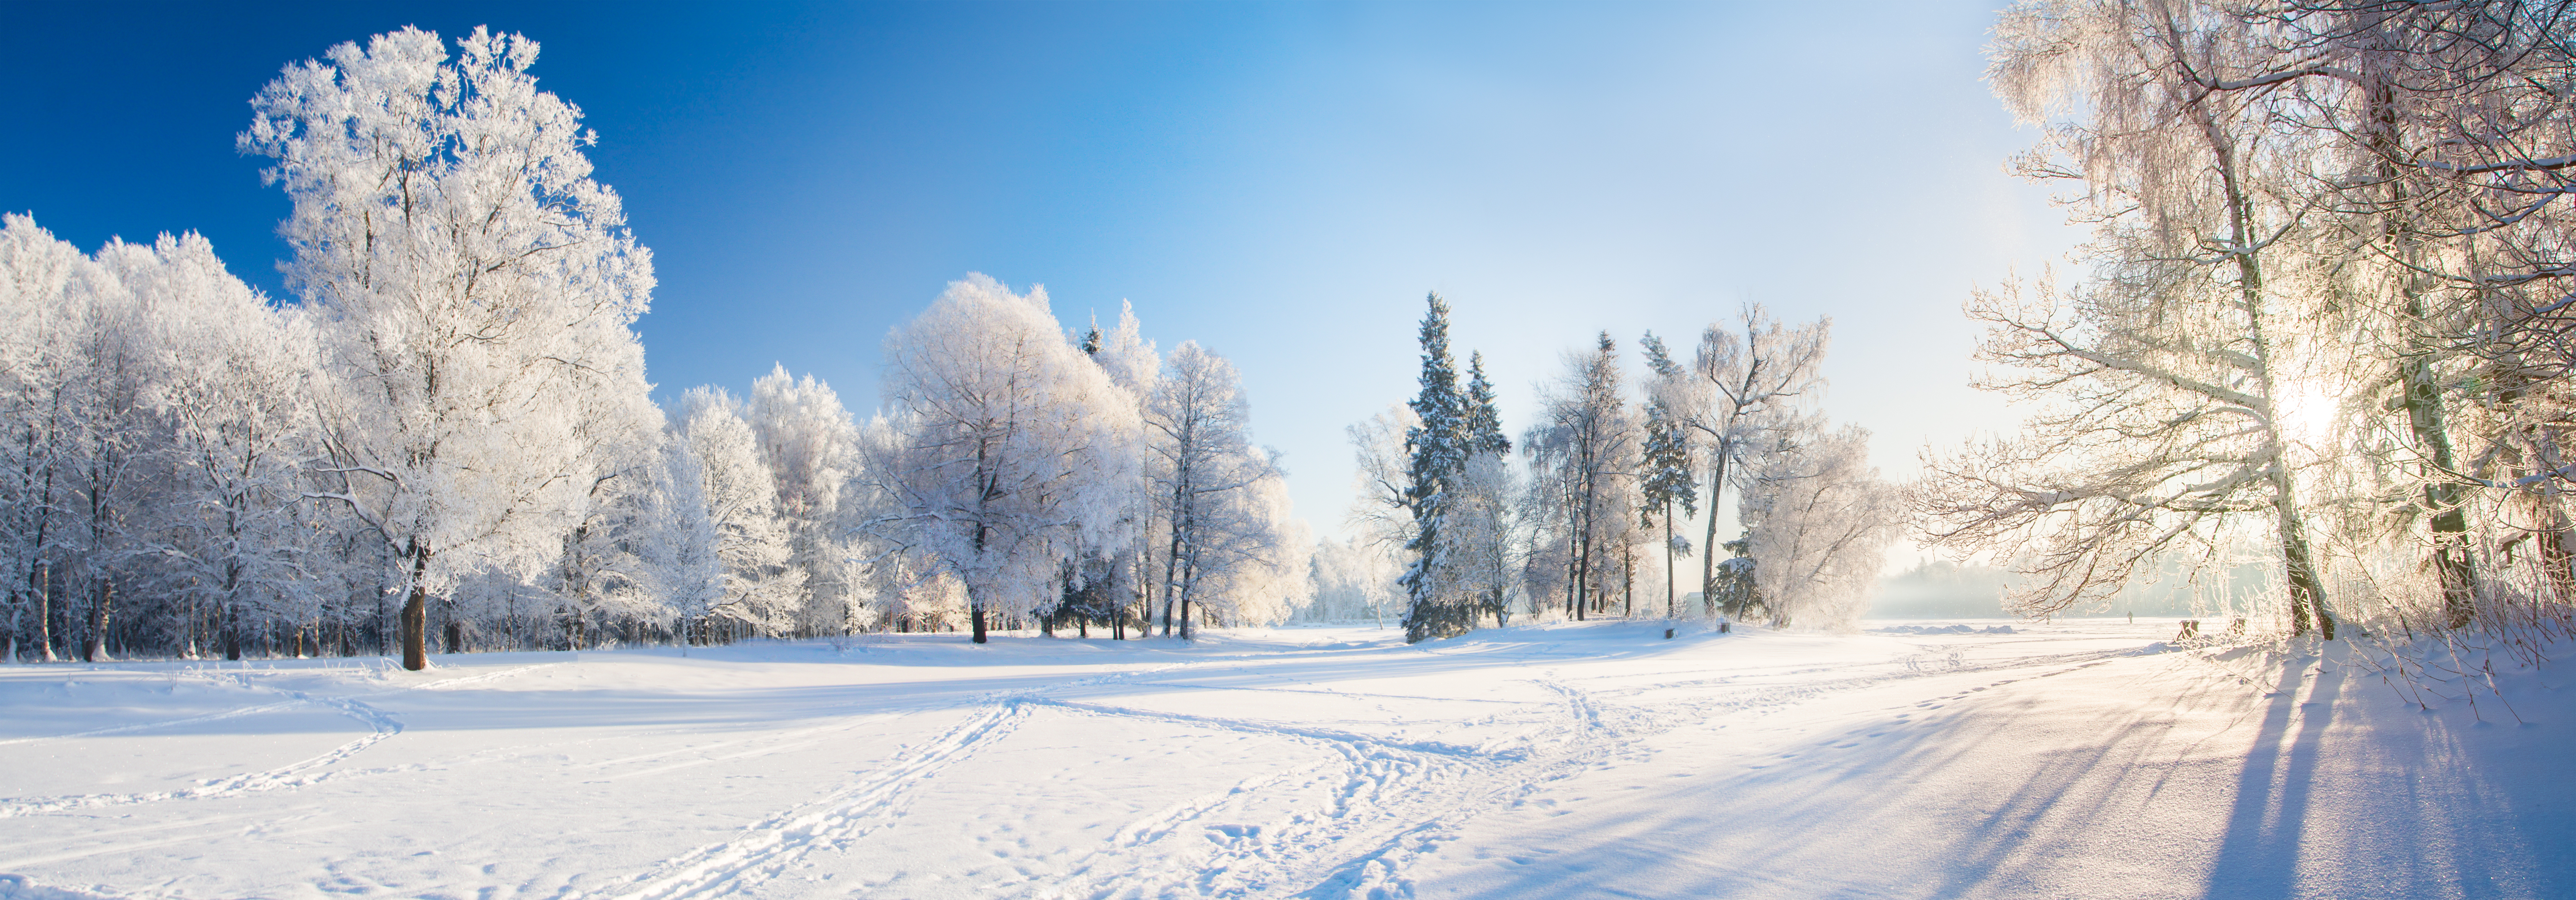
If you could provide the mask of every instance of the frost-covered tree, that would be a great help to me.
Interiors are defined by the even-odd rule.
[[[141,398],[162,422],[153,501],[141,539],[165,598],[183,604],[188,654],[197,652],[198,623],[209,623],[226,659],[240,660],[245,629],[277,620],[299,620],[320,605],[308,559],[327,545],[302,502],[304,463],[320,454],[310,415],[316,345],[310,319],[281,311],[226,270],[205,239],[193,233],[175,239],[165,235],[151,247],[112,244],[101,261],[139,297],[151,368]]]
[[[1191,637],[1190,604],[1214,602],[1233,604],[1232,619],[1274,620],[1285,607],[1271,608],[1292,594],[1305,555],[1288,512],[1282,471],[1272,462],[1272,454],[1253,447],[1249,439],[1249,407],[1232,363],[1192,342],[1184,342],[1167,359],[1144,411],[1144,470],[1160,534],[1150,536],[1159,546],[1161,572],[1156,574],[1165,634],[1171,634],[1177,609],[1180,636]]]
[[[82,660],[91,662],[106,657],[120,588],[135,588],[126,578],[139,558],[149,553],[147,507],[157,428],[146,398],[157,355],[143,293],[155,265],[150,250],[114,240],[100,250],[88,278],[75,282],[72,301],[83,306],[68,334],[71,365],[64,409],[70,412],[61,501],[66,519],[61,541],[75,565],[67,571],[81,583],[87,614],[77,626]]]
[[[1867,461],[1868,431],[1852,425],[1828,432],[1810,419],[1791,427],[1773,430],[1748,454],[1741,514],[1757,592],[1774,626],[1838,630],[1856,629],[1884,564],[1885,551],[1905,522],[1904,494],[1882,480]]]
[[[574,473],[588,486],[569,516],[573,525],[562,539],[563,550],[552,574],[541,582],[568,614],[573,649],[591,646],[594,626],[618,620],[630,625],[663,619],[668,607],[650,591],[649,562],[637,554],[650,530],[660,525],[648,519],[662,464],[663,414],[647,399],[649,387],[641,383],[641,352],[627,373],[635,382],[584,396],[575,433]]]
[[[720,590],[700,614],[718,616],[765,634],[791,634],[804,608],[806,569],[796,565],[792,523],[779,513],[777,481],[758,435],[744,417],[744,405],[719,388],[700,387],[683,394],[673,439],[686,449],[721,574]]]
[[[1640,342],[1655,378],[1646,397],[1640,456],[1641,527],[1652,528],[1660,521],[1664,534],[1661,544],[1667,592],[1666,617],[1676,616],[1679,594],[1676,579],[1676,556],[1692,554],[1693,548],[1688,538],[1675,533],[1676,523],[1697,514],[1695,445],[1683,416],[1672,408],[1672,399],[1653,389],[1653,385],[1678,382],[1684,374],[1661,340],[1649,331]]]
[[[1383,626],[1390,613],[1397,610],[1397,599],[1402,596],[1402,585],[1397,581],[1403,570],[1380,543],[1361,538],[1347,541],[1325,538],[1316,543],[1310,568],[1314,586],[1310,602],[1296,613],[1299,620],[1325,623],[1367,621]]]
[[[619,196],[592,179],[577,108],[535,86],[535,42],[476,29],[451,58],[435,34],[408,27],[290,66],[253,101],[255,115],[241,148],[276,160],[265,176],[286,190],[294,209],[280,230],[294,250],[288,282],[316,309],[324,368],[335,388],[323,398],[323,436],[333,461],[314,495],[341,503],[403,558],[408,595],[400,618],[405,666],[423,668],[429,591],[472,571],[495,569],[531,573],[557,560],[590,490],[578,435],[584,395],[626,386],[619,369],[633,361],[631,321],[643,311],[653,284],[649,253],[629,237]]]
[[[1131,613],[1141,627],[1149,626],[1156,597],[1156,544],[1152,535],[1159,526],[1155,511],[1155,490],[1142,469],[1122,516],[1131,539],[1118,541],[1108,546],[1084,549],[1068,588],[1083,595],[1077,602],[1092,616],[1107,612],[1114,638],[1125,639]],[[1155,394],[1163,362],[1154,342],[1144,336],[1131,304],[1122,302],[1119,319],[1113,329],[1103,332],[1094,323],[1080,348],[1109,375],[1112,383],[1128,394],[1140,417]]]
[[[2471,625],[2486,604],[2532,599],[2562,608],[2576,601],[2576,525],[2564,505],[2575,472],[2562,445],[2565,422],[2576,409],[2563,342],[2576,311],[2566,296],[2576,273],[2576,219],[2563,200],[2576,186],[2576,94],[2565,87],[2576,74],[2575,5],[2562,2],[2409,3],[2381,1],[2196,9],[2194,17],[2238,23],[2215,34],[2233,64],[2186,71],[2200,89],[2283,111],[2324,174],[2295,184],[2316,226],[2293,249],[2317,256],[2343,364],[2321,367],[2354,439],[2341,455],[2369,460],[2370,491],[2391,502],[2321,505],[2319,509],[2368,511],[2343,529],[2377,536],[2365,552],[2428,572],[2440,609],[2428,618],[2452,629]],[[2395,583],[2379,591],[2403,611],[2416,591]]]
[[[1524,436],[1523,447],[1546,493],[1539,505],[1538,541],[1566,566],[1563,584],[1565,616],[1579,620],[1605,608],[1614,588],[1627,589],[1630,541],[1639,527],[1640,426],[1627,401],[1613,340],[1604,332],[1590,353],[1568,353],[1567,372],[1548,388],[1541,400],[1540,421]]]
[[[1472,452],[1453,490],[1453,498],[1446,511],[1447,569],[1445,576],[1451,587],[1477,615],[1493,615],[1497,627],[1508,625],[1513,597],[1520,593],[1524,523],[1520,515],[1521,483],[1506,452]]]
[[[699,453],[679,434],[663,442],[635,540],[641,586],[670,614],[673,641],[684,648],[705,637],[715,612],[729,601],[732,585],[723,552],[725,538],[712,501],[707,470]]]
[[[1040,613],[1060,600],[1063,564],[1079,548],[1113,546],[1128,533],[1120,527],[1137,475],[1141,425],[1128,395],[1060,331],[1041,288],[1019,296],[986,276],[972,275],[951,285],[924,313],[887,336],[883,414],[870,425],[862,478],[885,498],[881,513],[864,524],[881,539],[918,550],[964,585],[976,642],[983,642],[991,615]]]
[[[1741,461],[1741,448],[1825,385],[1820,366],[1828,341],[1830,320],[1823,317],[1795,328],[1784,326],[1759,304],[1747,304],[1732,322],[1713,322],[1705,328],[1690,367],[1672,376],[1660,373],[1655,393],[1668,411],[1689,429],[1692,439],[1702,447],[1708,481],[1707,524],[1702,547],[1716,547],[1718,519],[1733,467]],[[1702,554],[1703,598],[1715,598],[1718,578],[1716,553]]]
[[[845,536],[852,530],[852,511],[844,509],[844,489],[857,467],[858,433],[851,415],[830,386],[808,375],[798,380],[781,366],[755,382],[742,414],[758,438],[763,460],[775,483],[775,513],[785,521],[794,565],[803,573],[803,605],[794,618],[793,633],[802,635],[837,634],[848,630],[852,606],[851,586],[865,576],[853,569],[854,554]]]
[[[73,437],[79,416],[76,375],[84,366],[73,338],[83,330],[93,284],[102,277],[92,260],[68,243],[57,240],[26,216],[10,215],[0,225],[0,405],[0,455],[0,504],[0,552],[5,560],[13,658],[18,642],[32,637],[37,659],[58,659],[56,626],[68,514],[65,504],[72,475]]]
[[[2197,547],[2209,558],[2243,537],[2272,546],[2287,578],[2291,629],[2334,637],[2317,550],[2300,496],[2298,468],[2308,458],[2283,419],[2303,368],[2302,326],[2320,311],[2311,268],[2292,252],[2312,210],[2302,192],[2313,158],[2280,109],[2254,93],[2211,90],[2209,83],[2262,74],[2246,33],[2267,26],[2206,7],[2081,3],[2015,7],[1997,28],[1990,80],[2021,119],[2050,126],[2043,146],[2022,162],[2029,176],[2080,182],[2073,215],[2095,224],[2090,277],[2072,290],[2014,285],[1974,296],[1969,313],[1989,326],[1979,357],[1997,366],[1985,388],[2043,401],[2022,435],[1926,459],[1933,474],[1915,502],[1926,541],[1962,552],[1991,552],[2032,576],[2013,593],[2014,605],[2032,615],[2107,598],[2126,584],[2143,561]]]
[[[1416,528],[1409,495],[1405,435],[1420,427],[1420,419],[1407,404],[1397,403],[1363,421],[1346,427],[1345,434],[1353,449],[1355,466],[1352,503],[1346,511],[1346,524],[1355,531],[1353,543],[1370,545],[1393,560],[1402,558]]]

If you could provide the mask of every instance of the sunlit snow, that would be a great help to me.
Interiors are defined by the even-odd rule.
[[[2174,621],[2015,623],[1874,622],[1865,634],[1713,633],[1649,622],[1494,629],[1408,648],[1393,629],[1309,628],[1215,632],[1194,645],[1003,635],[981,648],[956,635],[899,635],[708,649],[442,656],[420,674],[373,660],[0,666],[0,897],[176,896],[1561,897],[2565,896],[2571,839],[2564,745],[2547,729],[2576,709],[2532,674],[2503,673],[2502,696],[2420,712],[2364,665],[2327,657],[2171,648]]]

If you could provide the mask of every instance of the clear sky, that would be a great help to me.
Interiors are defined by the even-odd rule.
[[[1917,449],[2011,422],[1996,402],[1966,388],[1975,333],[1958,311],[1970,287],[2057,260],[2075,237],[2039,188],[2010,179],[2002,163],[2035,136],[2015,127],[1980,81],[1992,0],[1843,4],[1011,4],[261,3],[257,4],[0,3],[0,203],[83,247],[193,228],[206,234],[236,273],[278,295],[282,198],[233,147],[253,94],[286,63],[410,23],[454,38],[481,23],[540,41],[539,84],[580,106],[599,135],[595,176],[623,194],[634,232],[654,253],[661,286],[639,327],[662,395],[708,382],[740,390],[775,363],[828,380],[862,417],[874,405],[882,336],[969,270],[1048,290],[1068,327],[1132,300],[1148,334],[1167,348],[1193,338],[1242,366],[1260,442],[1285,450],[1300,513],[1333,534],[1351,489],[1343,427],[1411,394],[1423,293],[1437,289],[1454,304],[1456,346],[1484,351],[1514,434],[1527,425],[1537,383],[1562,371],[1561,354],[1607,329],[1629,357],[1647,328],[1686,348],[1705,324],[1755,300],[1791,318],[1834,317],[1828,414],[1875,430],[1874,455],[1891,476],[1911,475]]]

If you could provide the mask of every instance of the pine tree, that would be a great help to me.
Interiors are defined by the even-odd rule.
[[[1463,633],[1472,623],[1473,609],[1446,598],[1444,571],[1447,567],[1443,529],[1451,489],[1463,479],[1470,442],[1467,402],[1458,390],[1457,375],[1448,340],[1448,306],[1435,292],[1427,296],[1428,310],[1418,332],[1423,354],[1418,396],[1409,404],[1420,422],[1405,435],[1410,458],[1406,495],[1416,527],[1406,547],[1416,558],[1402,580],[1410,597],[1405,625],[1408,642]]]

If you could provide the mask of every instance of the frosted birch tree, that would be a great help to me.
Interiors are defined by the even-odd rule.
[[[73,341],[90,306],[82,300],[98,277],[94,261],[68,243],[59,241],[26,216],[10,215],[0,222],[0,402],[7,417],[0,425],[0,451],[6,454],[1,485],[0,551],[6,552],[12,643],[32,635],[38,660],[57,660],[55,631],[65,515],[63,505],[70,476],[71,438],[77,417],[74,375],[81,366]]]
[[[2304,222],[2304,199],[2283,187],[2299,183],[2309,156],[2260,93],[2208,90],[2205,79],[2239,79],[2262,68],[2245,54],[2249,24],[2197,7],[2100,2],[2019,6],[2006,13],[1997,29],[1989,80],[2021,120],[2049,126],[2044,144],[2021,162],[2025,174],[2079,185],[2068,203],[2078,219],[2095,223],[2090,278],[2072,290],[2015,284],[1975,294],[1968,312],[1989,326],[1979,357],[1998,368],[1982,386],[2042,404],[2021,437],[1975,444],[1925,461],[1933,475],[1915,500],[1926,542],[1961,551],[1988,551],[2032,576],[2011,600],[2033,615],[2108,598],[2148,559],[2197,547],[2207,559],[2242,534],[2275,548],[2287,576],[2291,630],[2335,635],[2298,482],[2299,459],[2281,418],[2297,367],[2302,270],[2287,250]]]
[[[696,491],[708,522],[721,575],[718,597],[703,610],[768,634],[791,634],[804,607],[806,570],[796,564],[790,522],[779,513],[777,484],[758,436],[743,415],[743,404],[719,388],[700,387],[683,394],[673,440],[686,448],[697,480]]]
[[[241,148],[277,161],[265,174],[294,204],[281,230],[293,249],[288,282],[317,310],[324,366],[336,388],[323,399],[323,437],[333,461],[314,496],[342,503],[397,553],[407,568],[400,630],[405,667],[424,668],[428,592],[464,573],[493,568],[530,572],[554,561],[589,487],[577,458],[578,399],[621,363],[653,284],[649,253],[629,236],[619,196],[593,179],[578,109],[535,86],[536,43],[479,29],[459,41],[452,59],[434,33],[410,28],[332,47],[322,59],[291,65],[253,100],[255,115]]]
[[[145,397],[156,356],[143,297],[136,292],[152,263],[150,250],[113,240],[99,252],[87,278],[75,280],[69,300],[83,308],[71,321],[65,407],[69,416],[61,503],[68,514],[62,542],[85,595],[86,616],[76,624],[83,662],[106,658],[121,583],[135,559],[147,552],[139,519],[148,489],[156,425]]]
[[[676,436],[662,444],[641,524],[635,537],[640,582],[670,615],[672,639],[685,650],[695,641],[703,639],[714,613],[728,601],[731,585],[723,554],[724,537],[711,502],[707,471],[697,451],[684,439]]]
[[[2338,337],[2376,365],[2347,367],[2337,391],[2377,479],[2375,492],[2404,499],[2371,509],[2381,518],[2357,529],[2380,533],[2378,553],[2423,559],[2440,596],[2438,620],[2452,629],[2469,625],[2483,603],[2506,599],[2518,588],[2485,582],[2491,566],[2538,572],[2527,593],[2576,599],[2576,534],[2562,498],[2571,476],[2560,425],[2576,407],[2566,382],[2565,336],[2576,320],[2566,287],[2576,276],[2576,219],[2563,200],[2576,186],[2576,101],[2564,87],[2576,72],[2575,5],[2563,2],[2400,3],[2286,3],[2283,8],[2220,9],[2211,14],[2252,20],[2241,55],[2261,62],[2247,71],[2193,71],[2202,88],[2282,108],[2321,145],[2314,237],[2299,249],[2322,258],[2341,319]],[[2514,564],[2516,549],[2528,547],[2533,565]]]
[[[1140,627],[1150,628],[1154,600],[1156,559],[1153,533],[1157,527],[1153,488],[1141,469],[1122,517],[1132,538],[1108,547],[1085,549],[1075,577],[1084,583],[1074,588],[1087,596],[1086,605],[1109,607],[1113,638],[1126,638],[1130,607]],[[1095,322],[1081,343],[1081,349],[1108,374],[1112,383],[1128,394],[1140,417],[1156,391],[1163,362],[1154,341],[1145,337],[1131,304],[1122,302],[1119,318],[1113,328],[1103,333]]]
[[[1713,322],[1704,329],[1690,366],[1683,372],[1658,375],[1657,398],[1703,449],[1709,489],[1704,508],[1708,513],[1702,548],[1718,547],[1717,525],[1732,467],[1740,461],[1741,447],[1758,437],[1766,422],[1788,413],[1825,386],[1820,366],[1828,341],[1831,320],[1823,317],[1795,328],[1784,326],[1759,304],[1747,304],[1732,322]],[[1702,593],[1705,603],[1718,595],[1717,553],[1702,553]]]

